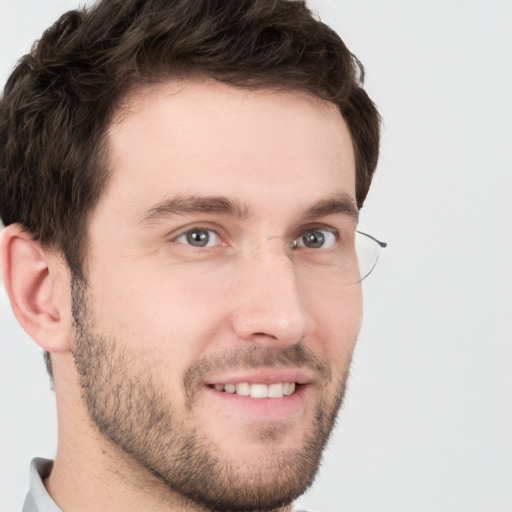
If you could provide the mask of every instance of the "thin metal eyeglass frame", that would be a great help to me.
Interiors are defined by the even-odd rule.
[[[377,244],[379,248],[378,252],[372,266],[362,277],[360,276],[359,282],[360,282],[367,278],[373,271],[377,263],[380,256],[380,250],[387,247],[388,244],[379,240],[371,235],[358,230],[356,230],[356,233],[369,239]]]
[[[371,235],[368,234],[357,230],[357,234],[358,233],[369,238],[374,241],[382,248],[388,247],[386,246],[389,245],[385,242],[380,241]]]

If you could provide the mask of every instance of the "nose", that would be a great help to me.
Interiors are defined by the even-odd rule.
[[[312,326],[312,319],[307,310],[305,290],[301,285],[288,248],[279,240],[258,248],[245,257],[239,269],[239,276],[233,298],[232,326],[239,338],[262,343],[269,342],[287,345],[301,341]]]

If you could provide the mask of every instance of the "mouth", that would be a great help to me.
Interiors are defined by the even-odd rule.
[[[292,395],[300,385],[295,382],[279,382],[270,384],[258,383],[241,382],[237,383],[230,383],[224,384],[220,383],[210,385],[209,387],[217,391],[242,396],[248,396],[252,398],[262,399],[263,398],[281,398],[287,396]]]
[[[227,414],[232,417],[234,422],[255,420],[260,421],[290,420],[302,417],[311,410],[317,387],[316,383],[318,379],[315,373],[306,369],[290,368],[263,368],[250,371],[244,370],[234,370],[227,374],[210,375],[203,383],[203,390],[207,391],[208,401],[208,407],[213,407],[217,413]]]

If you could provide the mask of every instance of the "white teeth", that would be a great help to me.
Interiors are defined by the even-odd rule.
[[[267,398],[268,396],[268,386],[264,384],[252,384],[250,387],[250,396],[254,398]]]
[[[234,384],[226,384],[224,387],[224,391],[228,392],[229,393],[235,393],[236,389],[236,385]]]
[[[295,390],[295,383],[293,382],[291,383],[284,383],[283,386],[283,395],[288,396],[286,395],[291,395]]]
[[[243,382],[244,383],[230,384],[215,384],[214,387],[216,391],[224,391],[231,394],[235,393],[242,396],[250,396],[253,398],[278,398],[290,395],[295,391],[296,386],[295,382],[276,383],[269,385],[256,383],[254,384]]]
[[[238,383],[240,384],[236,384],[236,393],[239,395],[245,396],[249,396],[251,391],[251,386],[247,383]]]
[[[283,385],[282,383],[278,383],[276,384],[271,384],[271,385],[267,387],[269,388],[268,393],[268,397],[274,398],[275,397],[282,397],[283,395]]]

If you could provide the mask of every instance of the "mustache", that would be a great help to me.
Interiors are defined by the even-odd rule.
[[[300,367],[310,369],[327,381],[331,381],[332,377],[330,367],[327,362],[320,359],[308,348],[299,342],[284,348],[270,346],[254,345],[242,347],[212,355],[202,357],[192,364],[185,374],[184,383],[186,392],[193,394],[197,384],[202,381],[204,375],[213,371],[239,369],[256,369],[278,367],[288,367],[293,368]]]

